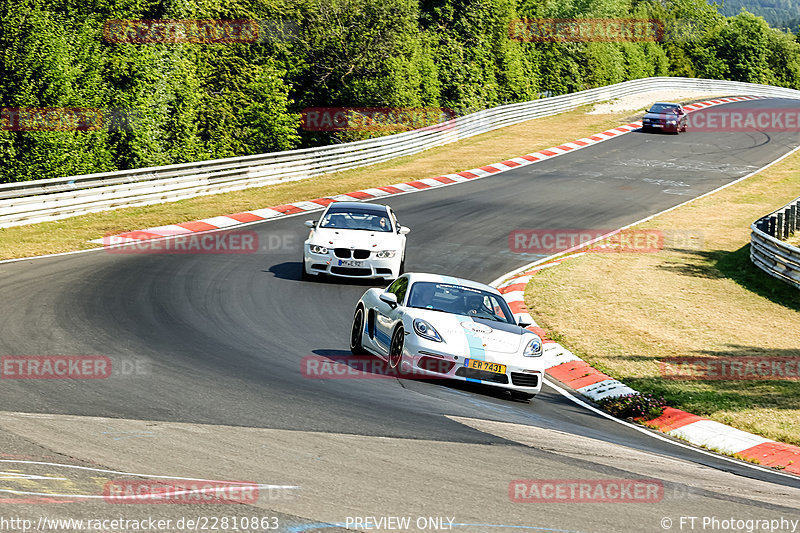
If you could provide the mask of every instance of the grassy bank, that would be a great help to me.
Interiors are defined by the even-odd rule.
[[[701,235],[699,246],[685,246],[686,239],[665,239],[665,248],[656,253],[591,253],[536,274],[526,289],[526,301],[532,315],[565,346],[601,370],[641,391],[665,397],[671,406],[780,441],[800,445],[800,381],[749,380],[723,381],[663,380],[658,363],[668,357],[800,357],[800,291],[770,277],[752,265],[749,259],[749,226],[755,220],[796,197],[800,188],[800,154],[794,154],[758,175],[644,223],[635,228],[661,230],[666,236]]]

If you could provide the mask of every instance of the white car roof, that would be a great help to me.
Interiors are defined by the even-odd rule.
[[[326,208],[325,212],[346,212],[350,211],[361,212],[368,212],[380,215],[387,213],[390,209],[388,205],[363,202],[332,202]]]
[[[498,290],[488,285],[467,279],[444,275],[428,273],[421,273],[413,272],[404,274],[409,278],[409,283],[412,284],[419,281],[426,282],[446,283],[456,285],[482,290],[495,294],[500,295]]]

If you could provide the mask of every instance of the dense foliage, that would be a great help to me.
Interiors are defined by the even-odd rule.
[[[727,16],[735,16],[743,9],[764,18],[769,25],[775,28],[786,28],[796,32],[800,23],[800,3],[796,0],[717,0],[720,13]]]
[[[673,75],[731,79],[800,88],[800,47],[792,35],[772,29],[762,19],[744,12],[728,19],[702,0],[555,0],[310,0],[188,0],[181,2],[170,0],[4,0],[0,15],[0,104],[7,108],[91,108],[105,110],[104,127],[89,131],[0,131],[0,182],[37,179],[259,153],[354,139],[366,135],[305,131],[299,127],[301,110],[310,107],[333,106],[380,107],[443,107],[462,112],[650,76]],[[611,17],[655,18],[664,21],[667,32],[662,42],[582,42],[560,43],[520,42],[509,38],[509,22],[516,18]],[[117,19],[253,19],[261,21],[258,42],[227,44],[187,43],[123,43],[104,38],[104,22]]]

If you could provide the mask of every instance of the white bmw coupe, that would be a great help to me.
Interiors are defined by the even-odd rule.
[[[307,279],[322,274],[353,278],[375,278],[394,279],[403,272],[406,246],[406,236],[410,230],[406,227],[399,225],[395,215],[389,206],[377,204],[354,202],[335,202],[328,206],[318,222],[310,220],[304,223],[312,230],[304,244],[303,278]]]
[[[496,289],[477,282],[447,276],[418,273],[407,273],[397,278],[387,289],[372,288],[366,291],[356,306],[350,337],[350,348],[353,355],[371,353],[388,362],[390,368],[412,375],[453,379],[481,383],[509,390],[515,399],[527,400],[540,392],[545,369],[542,359],[543,345],[541,338],[517,323],[506,301]]]

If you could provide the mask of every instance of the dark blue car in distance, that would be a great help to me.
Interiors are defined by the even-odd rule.
[[[677,134],[682,131],[687,131],[687,118],[686,113],[680,104],[664,102],[658,102],[653,104],[644,116],[642,120],[642,132],[658,131],[669,132]]]

